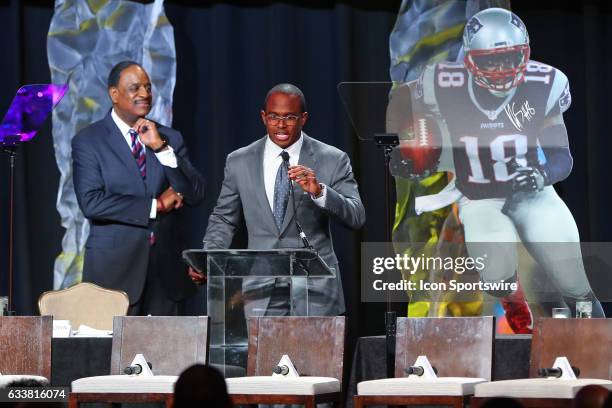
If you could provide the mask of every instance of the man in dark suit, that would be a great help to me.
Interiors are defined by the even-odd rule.
[[[196,205],[202,200],[204,192],[204,180],[190,162],[181,135],[178,131],[158,124],[144,117],[151,111],[152,97],[150,80],[143,68],[135,62],[125,61],[118,64],[111,70],[108,81],[108,90],[114,108],[104,118],[81,130],[72,140],[72,150],[75,191],[80,208],[90,223],[90,233],[86,243],[83,280],[95,283],[107,288],[125,290],[130,298],[130,315],[176,315],[177,302],[194,293],[194,285],[189,279],[181,260],[182,245],[178,228],[180,211],[183,204]]]
[[[308,117],[304,96],[298,88],[290,84],[279,84],[267,93],[261,117],[267,131],[267,135],[247,146],[233,152],[227,156],[223,185],[215,208],[210,216],[204,240],[206,249],[224,249],[229,247],[240,221],[244,219],[248,232],[248,249],[301,248],[302,244],[294,219],[299,221],[312,246],[336,273],[334,281],[315,278],[309,282],[309,314],[314,315],[334,315],[343,313],[345,308],[337,257],[333,250],[330,226],[332,218],[353,229],[359,229],[365,222],[365,213],[347,154],[306,135],[302,129]],[[257,308],[269,314],[286,314],[288,303],[282,298],[289,293],[285,283],[272,279],[250,278],[243,286],[243,293],[249,289],[260,294],[259,299],[249,299],[249,305],[245,304],[246,313]],[[289,199],[289,179],[294,181],[295,214]],[[190,275],[196,283],[204,279],[203,275],[190,270]],[[272,312],[273,307],[281,310]],[[288,163],[282,158],[288,156]]]

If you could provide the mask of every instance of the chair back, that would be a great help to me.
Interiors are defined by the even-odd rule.
[[[343,364],[345,337],[345,320],[344,316],[334,317],[306,317],[290,316],[286,317],[248,317],[248,353],[247,376],[269,376],[283,355],[288,355],[300,375],[328,377],[337,378],[341,383],[343,379]]]
[[[51,355],[52,321],[51,316],[30,316],[26,317],[2,316],[0,320],[0,373],[7,375],[37,375],[51,379]]]
[[[152,368],[155,375],[177,375],[190,366],[197,363],[206,364],[209,339],[209,320],[207,316],[115,316],[113,327],[113,337],[111,357],[111,375],[122,374],[124,368],[130,365],[136,354],[143,354],[146,360],[152,364]]]
[[[495,328],[494,317],[488,316],[478,317],[414,318],[401,317],[397,319],[395,371],[395,377],[406,377],[405,369],[413,365],[419,355],[425,355],[429,361],[437,370],[437,375],[441,377],[473,377],[491,380],[493,368],[493,355]]]
[[[580,368],[580,378],[592,378],[612,380],[612,319],[599,318],[587,319],[566,319],[542,318],[536,320],[532,336],[530,362],[530,377],[537,377],[538,368],[551,368],[556,357],[564,356],[568,358],[571,365]]]
[[[50,315],[57,320],[69,320],[74,330],[82,324],[101,330],[113,330],[113,316],[126,316],[129,305],[129,300],[127,295],[124,291],[106,289],[91,283],[80,283],[65,289],[45,292],[39,297],[38,306],[41,315]]]

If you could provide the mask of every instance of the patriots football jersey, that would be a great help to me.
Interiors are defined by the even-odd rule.
[[[508,197],[511,192],[512,179],[516,176],[516,166],[540,166],[545,160],[541,147],[547,142],[539,140],[538,136],[546,118],[561,114],[570,106],[571,99],[567,77],[560,71],[551,66],[533,61],[528,62],[524,81],[507,95],[495,96],[490,91],[475,84],[463,63],[444,62],[427,67],[420,79],[416,94],[417,102],[438,118],[441,128],[447,132],[446,141],[452,145],[452,155],[456,185],[463,195],[471,199],[495,198]]]

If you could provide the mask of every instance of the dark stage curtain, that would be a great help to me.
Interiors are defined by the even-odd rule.
[[[279,82],[293,82],[305,92],[311,117],[304,130],[316,138],[345,150],[351,157],[367,212],[368,222],[362,230],[356,233],[334,225],[335,248],[340,258],[351,333],[355,335],[383,333],[383,305],[360,303],[359,241],[384,241],[384,191],[381,153],[372,145],[356,141],[335,86],[342,81],[388,81],[388,38],[401,1],[356,2],[342,1],[305,1],[289,2],[243,1],[219,2],[166,0],[166,12],[174,27],[178,61],[177,81],[174,99],[174,126],[183,132],[193,161],[208,180],[209,189],[204,203],[187,214],[190,221],[186,227],[190,247],[199,247],[209,214],[215,203],[223,175],[225,156],[231,151],[263,136],[265,132],[259,116],[263,98],[269,88]],[[514,11],[525,20],[531,36],[533,58],[557,66],[569,76],[574,101],[566,117],[575,162],[573,174],[557,187],[577,220],[583,241],[611,241],[610,229],[608,163],[612,140],[607,134],[608,89],[607,69],[610,65],[610,5],[597,2],[517,2]],[[34,141],[21,148],[18,158],[17,175],[16,251],[14,299],[18,314],[36,314],[36,299],[43,290],[51,290],[53,261],[59,252],[63,232],[55,206],[59,174],[55,162],[50,127],[48,123]],[[53,10],[52,0],[0,1],[0,45],[4,59],[0,66],[0,113],[6,110],[19,84],[50,81],[46,54],[46,37]],[[7,244],[8,164],[5,156],[0,156],[0,295],[7,292]],[[201,310],[200,296],[191,302],[190,310],[196,314]]]

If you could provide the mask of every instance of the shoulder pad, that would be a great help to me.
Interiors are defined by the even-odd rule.
[[[569,107],[571,103],[571,97],[568,78],[562,71],[555,69],[555,73],[553,83],[551,87],[549,97],[547,101],[545,114],[548,115],[558,102],[561,113],[565,112]]]

